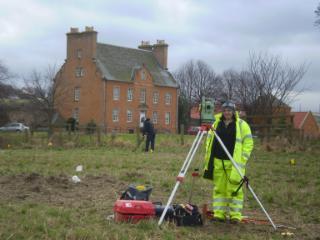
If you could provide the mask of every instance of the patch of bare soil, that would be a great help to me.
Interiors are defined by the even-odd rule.
[[[125,183],[116,181],[113,177],[107,175],[95,176],[88,176],[80,177],[82,182],[74,184],[71,180],[71,176],[62,175],[54,176],[43,176],[36,173],[29,174],[24,174],[9,176],[0,176],[0,202],[24,201],[24,200],[36,202],[50,203],[54,205],[64,205],[75,206],[77,203],[87,201],[110,201],[110,204],[113,203],[120,191],[126,187]]]

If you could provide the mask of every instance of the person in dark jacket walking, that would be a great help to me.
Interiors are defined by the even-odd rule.
[[[151,142],[151,150],[149,151],[153,152],[154,151],[155,137],[155,132],[154,127],[150,120],[150,118],[148,118],[144,121],[143,132],[143,136],[147,135],[146,136],[146,143],[145,152],[148,152],[149,150],[149,146]]]

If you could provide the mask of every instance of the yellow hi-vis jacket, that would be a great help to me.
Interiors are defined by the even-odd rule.
[[[250,127],[245,121],[239,118],[238,111],[235,115],[236,117],[236,139],[234,151],[233,153],[230,153],[237,164],[243,175],[245,175],[245,170],[246,164],[250,156],[251,152],[253,148],[253,141]],[[210,129],[207,136],[206,143],[206,148],[205,161],[204,170],[212,173],[213,169],[209,169],[209,163],[212,149],[212,145],[215,137],[213,131]],[[238,173],[234,167],[231,169],[230,180],[231,181],[236,184],[240,182],[241,177]],[[216,129],[221,120],[222,114],[223,113],[215,114],[215,121],[212,126],[212,128]]]

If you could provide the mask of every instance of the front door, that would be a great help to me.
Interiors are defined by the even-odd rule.
[[[140,119],[139,117],[140,121],[139,124],[140,128],[142,128],[146,117],[146,112],[144,111],[140,111]]]

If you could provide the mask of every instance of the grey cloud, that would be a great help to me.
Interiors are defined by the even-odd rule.
[[[1,59],[5,61],[13,71],[21,75],[27,74],[31,69],[45,66],[49,63],[63,64],[65,58],[66,42],[65,33],[72,27],[78,27],[82,29],[87,25],[92,25],[99,32],[98,41],[131,47],[137,47],[141,40],[149,40],[153,43],[157,39],[165,39],[169,44],[169,68],[174,71],[183,63],[191,58],[204,60],[218,72],[231,68],[241,70],[245,65],[250,51],[266,51],[276,54],[281,54],[290,64],[310,63],[309,70],[305,77],[305,85],[309,89],[320,94],[320,58],[320,30],[314,27],[314,12],[319,0],[267,0],[238,0],[218,1],[206,0],[198,1],[194,0],[122,1],[86,1],[82,0],[64,1],[50,1],[30,0],[26,6],[18,0],[0,2],[0,49]],[[299,101],[306,101],[302,97]],[[316,100],[320,102],[319,96]]]

